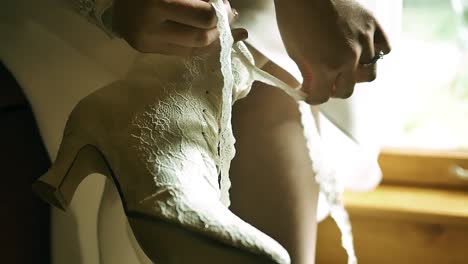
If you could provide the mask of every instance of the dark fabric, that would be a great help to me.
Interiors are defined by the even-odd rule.
[[[31,192],[31,183],[48,170],[50,163],[35,122],[33,114],[16,81],[1,62],[0,64],[0,203],[0,263],[23,264],[29,263],[40,264],[50,263],[50,240],[49,207]]]

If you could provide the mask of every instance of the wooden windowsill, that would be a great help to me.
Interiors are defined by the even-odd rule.
[[[348,210],[354,214],[368,214],[377,217],[408,219],[420,222],[446,224],[461,224],[468,225],[468,192],[449,190],[420,188],[416,187],[407,187],[382,185],[372,192],[364,193],[353,193],[347,192],[344,196],[345,203]]]
[[[353,232],[355,249],[360,264],[378,264],[415,264],[466,263],[468,238],[468,180],[464,180],[450,172],[450,168],[455,165],[468,169],[468,153],[464,152],[436,151],[397,149],[384,149],[381,154],[379,160],[383,173],[383,183],[376,190],[366,193],[345,192],[344,201],[350,217]],[[317,264],[346,263],[347,259],[345,252],[340,246],[340,233],[336,225],[331,219],[327,219],[319,224],[317,236]]]
[[[436,188],[468,191],[468,180],[459,177],[453,173],[453,169],[456,165],[461,168],[468,169],[468,152],[460,151],[426,150],[416,149],[384,148],[379,158],[379,163],[382,169],[384,175],[383,184],[421,187],[426,188]]]
[[[359,263],[364,264],[415,264],[466,263],[467,255],[466,246],[468,242],[468,192],[448,190],[383,185],[368,193],[345,193],[345,202],[351,219],[355,248]],[[347,263],[347,257],[345,252],[340,246],[341,236],[336,224],[329,218],[319,224],[317,236],[317,264],[331,264]]]

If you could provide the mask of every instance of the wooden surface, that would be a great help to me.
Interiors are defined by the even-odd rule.
[[[352,223],[356,250],[360,264],[374,263],[385,264],[464,264],[468,263],[468,193],[439,190],[420,189],[409,187],[381,186],[374,192],[363,194],[346,194],[345,199]],[[333,264],[347,263],[345,253],[340,246],[340,233],[331,218],[319,224],[318,235],[317,264]]]
[[[359,264],[468,264],[468,225],[443,225],[435,223],[431,224],[408,220],[396,220],[378,216],[372,217],[351,213],[351,218],[353,225],[355,246]],[[324,222],[319,224],[317,256],[317,264],[346,264],[346,256],[340,245],[340,234],[332,220],[328,219]]]
[[[464,190],[468,191],[468,180],[461,179],[451,172],[452,167],[455,165],[468,169],[468,152],[454,151],[419,150],[411,149],[395,149],[387,148],[382,151],[379,162],[384,173],[384,184],[401,185],[407,185],[442,188],[447,188]]]
[[[388,186],[382,185],[375,191],[367,193],[345,193],[345,199],[347,207],[355,213],[359,213],[362,215],[371,215],[375,216],[379,215],[399,219],[407,219],[430,223],[459,224],[468,224],[468,192],[448,190],[419,188],[414,187],[392,186]]]

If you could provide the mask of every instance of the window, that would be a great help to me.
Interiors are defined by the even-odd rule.
[[[468,163],[468,0],[405,0],[403,6],[402,32],[400,39],[388,64],[382,64],[384,73],[379,83],[385,90],[383,96],[388,99],[385,116],[389,116],[389,126],[393,126],[383,138],[385,147],[380,160],[384,171],[384,181],[391,183],[405,183],[432,186],[468,189],[468,177],[467,173]]]
[[[379,160],[383,174],[383,184],[373,191],[366,193],[346,192],[344,198],[353,226],[356,251],[360,263],[464,263],[466,255],[468,212],[468,81],[468,0],[403,0],[401,27],[398,18],[388,23],[402,29],[398,37],[393,36],[393,52],[379,63],[379,77],[375,82],[357,87],[355,96],[348,105],[342,102],[340,110],[349,109],[344,127],[359,139],[376,141],[384,145]],[[340,239],[336,229],[328,219],[319,225],[317,263],[346,263],[346,256],[342,250],[335,248]],[[387,8],[402,0],[362,0],[373,2],[378,12],[380,3],[387,9],[382,12],[390,13],[395,10]],[[386,23],[376,12],[382,24]],[[387,17],[399,14],[395,12]]]
[[[385,140],[385,144],[391,146],[424,148],[429,149],[468,150],[468,0],[405,0],[403,7],[402,32],[400,40],[394,50],[390,64],[381,64],[386,67],[380,84],[386,88],[385,98],[392,98],[393,106],[388,108],[387,116],[393,116],[394,128]]]

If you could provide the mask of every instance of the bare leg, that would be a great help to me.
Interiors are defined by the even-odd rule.
[[[310,264],[315,262],[316,225],[316,213],[318,194],[318,187],[315,183],[303,136],[297,104],[280,90],[257,82],[248,97],[236,103],[234,108],[233,119],[234,132],[237,140],[237,154],[231,166],[232,187],[231,191],[232,207],[233,212],[277,240],[287,249],[290,254],[293,264]],[[284,72],[269,62],[264,69],[284,80]]]
[[[100,263],[107,264],[150,264],[152,263],[144,253],[138,244],[128,223],[122,204],[121,199],[116,188],[112,182],[108,180],[106,182],[99,210],[98,219],[98,237],[100,253]]]

